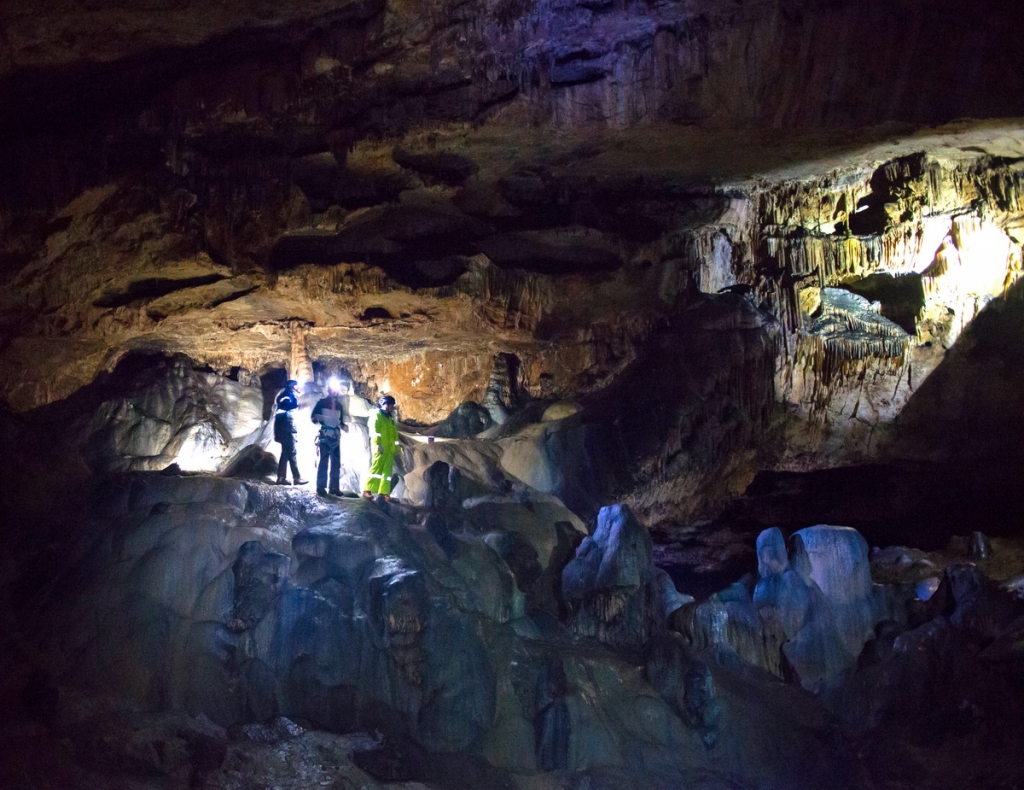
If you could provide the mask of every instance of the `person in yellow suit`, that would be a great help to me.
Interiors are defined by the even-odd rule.
[[[384,395],[378,400],[379,410],[368,422],[372,454],[371,465],[363,494],[367,498],[371,498],[375,494],[381,494],[390,502],[391,478],[394,458],[399,448],[399,438],[394,416],[396,401],[391,395]]]

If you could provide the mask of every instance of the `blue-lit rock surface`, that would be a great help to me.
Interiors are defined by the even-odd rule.
[[[794,678],[806,689],[817,692],[842,682],[855,666],[865,642],[874,637],[876,625],[883,620],[901,616],[897,592],[872,583],[866,542],[854,529],[821,525],[794,532],[788,546],[780,530],[773,528],[763,531],[757,538],[758,580],[741,581],[693,608],[685,628],[696,645],[726,648],[744,661],[764,668],[781,678]]]
[[[283,717],[334,732],[375,731],[422,754],[426,764],[454,751],[503,771],[639,772],[682,782],[697,776],[734,776],[744,784],[768,775],[789,786],[826,786],[840,775],[828,749],[801,734],[801,728],[817,726],[794,688],[768,699],[723,679],[724,668],[699,662],[668,627],[666,614],[687,601],[651,563],[650,539],[625,506],[603,509],[597,531],[568,557],[556,512],[545,520],[540,510],[528,532],[507,531],[501,519],[479,522],[482,510],[451,530],[448,554],[422,522],[423,512],[405,505],[352,500],[323,501],[301,491],[215,477],[136,474],[112,480],[83,524],[81,556],[71,566],[75,587],[61,586],[64,605],[50,607],[36,626],[54,635],[52,666],[62,685],[97,686],[141,709],[176,711],[226,727]],[[488,504],[510,522],[517,507],[529,511],[529,499]],[[559,585],[551,586],[549,562],[565,563]],[[657,644],[664,645],[643,665],[633,659]]]

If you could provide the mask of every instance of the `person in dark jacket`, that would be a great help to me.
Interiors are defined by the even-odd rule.
[[[328,381],[328,395],[317,402],[311,414],[312,421],[320,425],[320,431],[317,440],[319,452],[319,460],[317,472],[317,493],[322,496],[328,493],[328,472],[330,483],[329,494],[336,496],[341,495],[340,484],[340,438],[342,430],[348,432],[341,395],[347,394],[347,382],[333,378]]]
[[[296,427],[294,421],[293,413],[298,407],[298,382],[294,380],[288,380],[284,389],[276,400],[277,411],[274,424],[274,440],[282,445],[278,468],[277,485],[287,485],[286,472],[290,463],[294,485],[303,485],[308,481],[301,479],[298,468],[296,446]]]

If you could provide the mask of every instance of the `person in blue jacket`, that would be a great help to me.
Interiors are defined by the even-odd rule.
[[[289,464],[291,468],[294,485],[304,485],[307,481],[301,478],[298,468],[296,446],[296,429],[293,412],[298,408],[298,382],[294,380],[288,380],[284,389],[276,400],[277,411],[274,423],[274,440],[282,445],[278,468],[277,485],[287,485],[286,472]]]

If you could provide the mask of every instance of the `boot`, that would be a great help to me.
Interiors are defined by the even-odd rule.
[[[308,481],[303,479],[294,479],[293,481],[293,485],[304,485],[308,483]]]
[[[326,496],[328,492],[325,488],[317,488],[316,493],[320,496]]]
[[[287,485],[287,481],[286,479],[282,477],[278,477],[276,481],[276,485]]]

